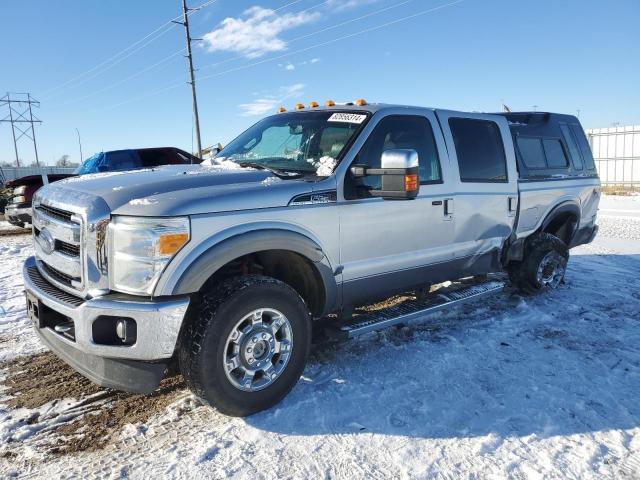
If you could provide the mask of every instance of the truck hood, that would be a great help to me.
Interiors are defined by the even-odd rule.
[[[100,197],[109,207],[113,214],[144,216],[162,216],[189,215],[249,209],[286,206],[295,195],[312,192],[312,183],[299,179],[282,179],[267,171],[248,168],[228,168],[217,166],[187,165],[171,165],[151,169],[93,174],[70,178],[42,187],[38,197],[47,197],[50,191],[58,198],[62,195],[70,199],[91,196]]]

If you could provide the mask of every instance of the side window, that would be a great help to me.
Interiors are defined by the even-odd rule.
[[[543,144],[548,166],[550,168],[566,168],[568,165],[566,156],[563,148],[561,143],[559,139],[544,139]]]
[[[467,118],[450,118],[449,122],[456,150],[461,182],[507,182],[507,171],[505,151],[498,125],[494,122]]]
[[[140,167],[140,161],[136,152],[131,150],[124,150],[122,151],[106,152],[107,160],[108,171],[119,171],[135,169]]]
[[[577,145],[571,132],[569,128],[566,124],[561,124],[560,127],[562,134],[567,146],[573,165],[576,170],[582,170],[583,168],[582,157]]]
[[[585,134],[583,130],[580,125],[576,124],[571,124],[571,129],[576,139],[582,154],[582,156],[586,169],[591,170],[596,170],[595,164],[590,147]]]
[[[166,150],[158,149],[152,149],[148,150],[143,150],[139,151],[140,160],[143,167],[149,168],[172,163],[170,156]]]
[[[517,145],[524,165],[529,169],[542,169],[546,167],[545,155],[542,144],[539,138],[517,137]]]
[[[439,159],[432,128],[428,119],[421,116],[398,115],[386,117],[379,122],[370,135],[356,158],[355,163],[362,164],[375,168],[380,168],[382,152],[393,149],[412,149],[418,152],[420,180],[421,184],[434,183],[441,183],[442,179]],[[365,187],[380,188],[380,176],[371,176],[360,180]]]

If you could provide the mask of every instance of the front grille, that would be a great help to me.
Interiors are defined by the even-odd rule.
[[[56,239],[55,244],[55,251],[58,251],[72,257],[80,257],[80,245],[75,245],[65,242]],[[40,231],[37,227],[33,227],[34,236],[37,237],[40,235]]]
[[[80,249],[79,245],[75,245],[60,241],[56,241],[56,250],[67,255],[74,257],[79,257],[80,253]]]
[[[79,279],[73,277],[50,266],[43,262],[39,262],[45,272],[51,277],[55,280],[70,287],[73,287],[72,281],[79,281]]]
[[[51,284],[43,277],[35,266],[27,267],[27,274],[32,283],[46,293],[60,301],[73,307],[77,307],[83,304],[83,300],[59,289]]]
[[[73,214],[69,212],[53,207],[41,204],[36,208],[44,213],[49,216],[68,223],[74,223],[71,218]]]

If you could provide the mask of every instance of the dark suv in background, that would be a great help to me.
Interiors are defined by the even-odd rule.
[[[97,153],[88,158],[71,174],[47,174],[48,183],[73,176],[116,171],[123,171],[149,168],[171,164],[194,164],[201,163],[200,159],[180,149],[172,147],[164,147],[160,148],[153,148],[118,150]],[[9,223],[22,227],[27,223],[31,223],[31,212],[32,196],[44,183],[41,175],[32,175],[6,182],[6,186],[13,189],[13,193],[5,209],[5,218]]]

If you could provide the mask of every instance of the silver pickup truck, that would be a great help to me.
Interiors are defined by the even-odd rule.
[[[392,105],[369,104],[362,100],[352,103],[303,106],[265,118],[237,137],[210,162],[85,176],[52,183],[37,191],[33,205],[34,256],[25,261],[24,274],[28,312],[42,341],[62,359],[98,385],[141,393],[153,392],[171,365],[177,365],[192,392],[228,415],[248,415],[276,404],[294,387],[303,370],[317,324],[347,337],[418,318],[432,312],[503,289],[507,276],[515,287],[528,294],[556,287],[563,281],[570,248],[593,240],[600,188],[593,158],[581,126],[575,116],[547,113],[481,114]],[[400,292],[416,292],[415,300],[387,314],[353,309]],[[429,294],[430,286],[471,277],[477,281],[463,281]]]

